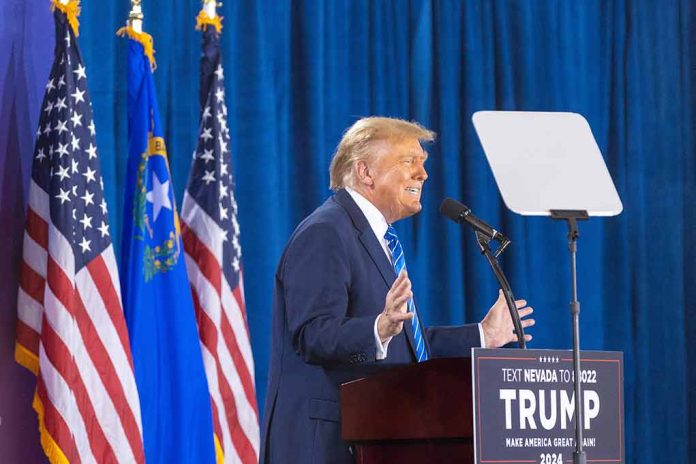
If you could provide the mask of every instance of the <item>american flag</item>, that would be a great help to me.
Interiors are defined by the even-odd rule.
[[[225,104],[224,73],[220,58],[219,35],[211,24],[203,31],[203,55],[201,63],[201,96],[202,110],[198,140],[182,208],[182,230],[188,275],[192,289],[205,368],[211,396],[216,446],[224,456],[224,462],[257,463],[259,454],[259,426],[254,381],[254,367],[245,308],[237,211],[231,170],[230,139],[226,120],[227,108]]]
[[[91,104],[87,89],[86,69],[66,15],[58,4],[55,12],[56,36],[55,58],[45,92],[33,160],[18,300],[18,320],[15,351],[17,361],[35,373],[38,379],[33,404],[38,414],[43,448],[52,462],[105,462],[140,463],[144,461],[140,408],[126,326],[122,309],[119,279],[111,238],[97,150]]]

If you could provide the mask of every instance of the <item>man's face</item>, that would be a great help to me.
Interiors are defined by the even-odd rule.
[[[376,147],[376,157],[368,162],[369,170],[372,181],[369,200],[379,209],[390,224],[419,212],[422,208],[420,200],[423,185],[428,176],[424,164],[428,156],[422,148],[417,138],[407,138],[401,141],[388,141],[380,142]]]

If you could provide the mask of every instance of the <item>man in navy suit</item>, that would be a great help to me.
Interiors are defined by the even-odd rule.
[[[269,381],[265,406],[261,463],[354,463],[349,444],[341,440],[339,392],[340,384],[385,367],[417,361],[413,322],[414,312],[408,310],[407,302],[414,296],[405,269],[397,277],[393,263],[400,257],[392,257],[385,235],[390,224],[419,212],[421,191],[427,176],[424,164],[427,156],[420,143],[434,140],[435,134],[417,124],[397,119],[372,117],[359,120],[345,132],[331,163],[331,187],[336,193],[303,221],[292,235],[279,263],[275,277],[272,346]],[[468,356],[472,346],[499,347],[516,339],[504,299],[500,296],[481,323],[454,327],[421,328],[429,357]],[[533,312],[522,299],[517,304],[521,318]],[[533,326],[533,319],[525,319],[522,326]]]

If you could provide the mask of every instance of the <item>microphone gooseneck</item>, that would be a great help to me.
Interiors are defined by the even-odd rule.
[[[451,198],[446,198],[441,204],[439,211],[448,218],[459,224],[465,223],[474,229],[479,247],[489,263],[495,276],[498,281],[503,292],[513,325],[517,336],[519,347],[525,350],[526,344],[524,333],[518,311],[514,302],[514,297],[509,283],[498,263],[497,258],[510,243],[509,239],[486,223],[475,216],[471,213],[471,209],[465,205]],[[491,240],[499,241],[499,245],[495,253],[492,253],[489,246]]]

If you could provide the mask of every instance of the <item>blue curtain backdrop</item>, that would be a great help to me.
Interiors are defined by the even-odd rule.
[[[582,347],[625,352],[626,434],[627,463],[686,463],[696,450],[696,402],[690,392],[696,385],[695,281],[691,271],[696,263],[696,148],[693,135],[696,74],[696,6],[688,0],[522,1],[357,1],[226,1],[219,12],[225,17],[222,42],[243,250],[248,314],[256,363],[256,381],[261,411],[266,387],[273,274],[281,250],[296,224],[328,196],[328,163],[343,130],[360,116],[375,114],[414,119],[439,132],[439,140],[432,148],[422,213],[398,225],[422,315],[429,325],[480,320],[496,296],[496,285],[470,234],[438,216],[437,207],[444,195],[459,198],[515,241],[503,261],[517,297],[525,297],[536,309],[533,348],[570,348],[569,271],[564,225],[544,218],[520,218],[506,212],[470,122],[472,112],[483,109],[575,111],[588,119],[625,205],[622,216],[580,223],[579,266]],[[22,396],[26,404],[2,400],[3,429],[9,418],[30,428],[0,446],[17,454],[17,440],[32,441],[34,419],[25,389],[32,383],[12,364],[11,356],[22,212],[35,127],[54,42],[47,0],[4,0],[0,13],[0,102],[3,241],[2,321],[0,386],[3,398]],[[126,157],[126,41],[113,35],[127,17],[128,2],[83,1],[80,42],[86,64],[114,238],[120,236]],[[144,0],[145,29],[154,36],[158,67],[155,79],[177,197],[180,203],[198,125],[198,65],[200,34],[192,29],[199,1]]]

